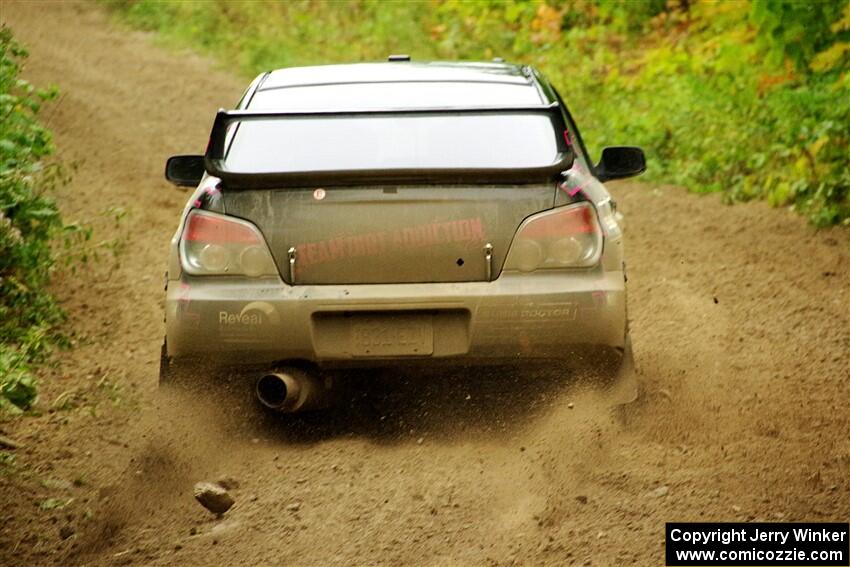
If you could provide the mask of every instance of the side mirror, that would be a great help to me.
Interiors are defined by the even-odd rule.
[[[180,155],[170,157],[167,161],[165,171],[165,178],[170,182],[178,186],[197,186],[200,182],[205,172],[204,156],[198,155]]]
[[[602,155],[599,163],[596,167],[596,176],[601,181],[625,178],[635,176],[643,173],[646,169],[646,162],[644,153],[641,148],[630,146],[615,146],[603,148]]]

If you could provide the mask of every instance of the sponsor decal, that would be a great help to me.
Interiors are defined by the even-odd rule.
[[[221,193],[217,185],[213,185],[206,188],[193,203],[193,208],[210,208],[210,205],[214,204],[216,200],[220,200]]]
[[[482,320],[519,322],[540,321],[554,321],[575,320],[578,312],[578,305],[574,303],[544,303],[542,304],[530,304],[506,307],[493,306],[481,308],[477,313]]]
[[[591,182],[592,178],[591,177],[584,180],[584,182],[571,187],[569,183],[565,182],[561,183],[559,187],[566,192],[570,197],[574,196]],[[574,171],[576,176],[580,179],[589,174],[582,164],[577,161],[575,161],[573,166],[570,171],[572,177]]]
[[[468,218],[456,220],[418,225],[391,232],[385,231],[355,235],[337,237],[327,240],[300,244],[296,246],[299,267],[321,264],[343,258],[379,255],[390,249],[413,249],[451,243],[483,244],[486,240],[481,218]]]
[[[249,328],[258,327],[267,324],[277,324],[279,321],[279,316],[276,310],[271,304],[264,302],[251,302],[244,307],[240,312],[236,313],[223,310],[218,312],[218,321],[220,327],[238,328]]]

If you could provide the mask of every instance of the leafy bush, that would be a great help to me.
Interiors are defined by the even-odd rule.
[[[850,5],[847,0],[796,1],[764,0],[717,2],[705,0],[585,0],[534,2],[518,0],[448,0],[406,3],[363,0],[342,3],[312,2],[235,2],[220,0],[199,3],[151,0],[105,0],[121,17],[135,26],[160,32],[168,41],[201,49],[252,74],[278,67],[343,61],[382,60],[390,53],[410,53],[417,59],[488,59],[495,56],[535,65],[550,77],[576,114],[592,152],[598,153],[603,146],[624,143],[644,146],[649,158],[648,180],[680,184],[698,192],[721,191],[729,201],[764,197],[774,206],[792,205],[819,226],[850,222]]]
[[[0,173],[0,410],[19,412],[30,407],[36,399],[36,385],[28,365],[43,359],[59,338],[54,328],[64,317],[52,296],[45,289],[52,269],[51,239],[64,229],[55,203],[46,193],[61,177],[61,170],[56,166],[46,166],[44,160],[52,151],[49,132],[38,124],[36,117],[42,103],[57,96],[55,89],[38,90],[18,76],[26,52],[15,42],[9,29],[4,27],[0,31]]]

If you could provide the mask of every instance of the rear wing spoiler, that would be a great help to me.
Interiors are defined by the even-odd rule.
[[[369,116],[457,116],[469,114],[543,114],[549,116],[559,128],[566,129],[558,103],[552,103],[547,105],[428,108],[274,112],[243,110],[219,110],[216,115],[204,160],[206,171],[232,188],[251,188],[291,186],[303,187],[371,183],[505,183],[535,183],[555,180],[572,165],[573,155],[570,150],[559,153],[554,163],[542,167],[512,168],[427,168],[331,170],[309,171],[255,172],[230,171],[226,166],[226,157],[229,146],[228,129],[231,124],[252,121]]]

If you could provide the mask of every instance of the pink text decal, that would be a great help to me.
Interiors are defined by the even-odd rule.
[[[412,249],[457,242],[482,243],[486,240],[481,219],[477,218],[464,219],[420,225],[389,232],[385,231],[338,237],[327,240],[297,245],[298,266],[321,264],[342,258],[379,255],[392,248],[401,248]]]

